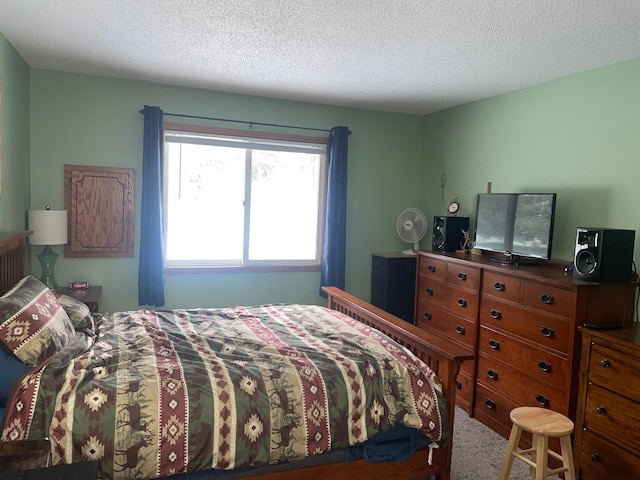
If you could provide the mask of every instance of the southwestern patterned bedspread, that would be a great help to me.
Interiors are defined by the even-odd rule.
[[[98,459],[101,478],[126,479],[145,479],[214,468],[223,470],[291,461],[360,443],[398,422],[418,429],[437,443],[447,441],[445,410],[439,380],[428,367],[383,335],[341,313],[318,306],[290,305],[267,305],[256,307],[161,311],[137,311],[95,315],[75,323],[75,333],[64,346],[21,379],[9,400],[2,433],[2,440],[51,437],[55,464]]]

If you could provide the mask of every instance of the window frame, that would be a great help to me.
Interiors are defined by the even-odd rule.
[[[185,262],[167,262],[166,256],[168,201],[168,164],[164,161],[163,173],[164,240],[165,249],[164,268],[166,274],[222,273],[239,272],[245,273],[256,272],[262,273],[300,271],[320,271],[324,246],[324,236],[326,217],[328,178],[328,148],[329,138],[303,135],[283,134],[283,133],[236,129],[187,124],[169,123],[163,123],[163,149],[167,145],[164,140],[166,131],[173,131],[259,139],[303,143],[321,144],[325,146],[325,157],[323,162],[318,214],[318,257],[317,261],[284,263],[257,261],[246,264],[201,264]],[[245,243],[244,247],[246,256],[247,237],[245,232]]]

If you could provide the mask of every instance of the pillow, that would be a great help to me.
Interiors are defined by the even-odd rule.
[[[95,327],[92,315],[88,306],[84,303],[70,296],[62,294],[55,293],[58,301],[67,314],[73,326],[76,331],[84,332],[92,336],[94,336]]]
[[[31,369],[31,367],[23,363],[11,354],[6,352],[4,348],[0,347],[0,409],[5,407],[7,402],[9,391],[13,383],[17,381],[24,374]],[[2,417],[0,415],[0,423]]]
[[[0,298],[0,343],[4,344],[10,352],[27,365],[36,366],[49,357],[66,344],[75,334],[73,326],[65,311],[57,300],[55,295],[38,279],[29,275],[16,284],[13,288]]]

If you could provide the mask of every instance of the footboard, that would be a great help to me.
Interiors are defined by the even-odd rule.
[[[469,350],[463,347],[454,345],[444,340],[354,296],[335,287],[322,287],[328,295],[328,304],[329,308],[342,312],[382,332],[410,350],[433,369],[442,381],[444,395],[447,401],[447,407],[450,421],[449,428],[452,435],[455,409],[456,378],[462,361],[472,359],[473,355]],[[447,447],[437,450],[434,456],[434,467],[438,470],[428,474],[436,474],[442,479],[449,479],[451,460],[451,441]]]

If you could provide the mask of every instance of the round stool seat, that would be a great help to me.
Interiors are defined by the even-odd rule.
[[[551,437],[560,437],[568,435],[572,433],[574,429],[574,423],[567,417],[557,412],[548,409],[537,407],[517,407],[512,410],[510,414],[511,421],[527,432],[538,435],[543,435]]]

